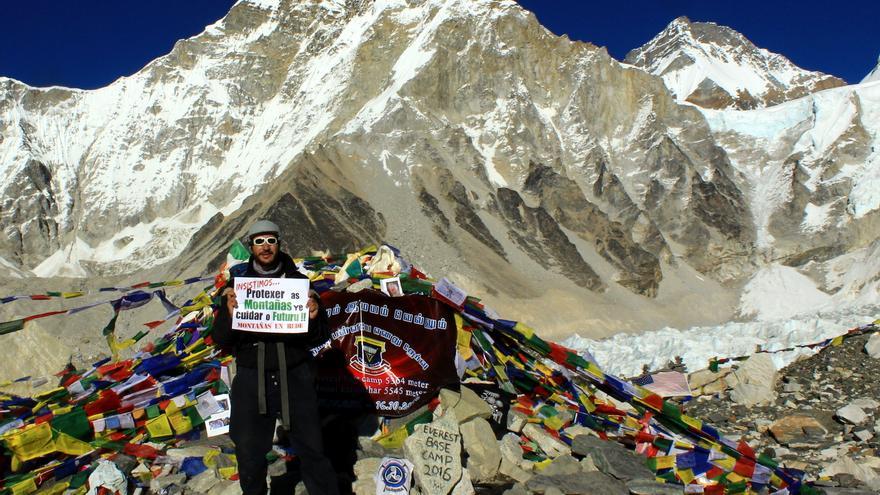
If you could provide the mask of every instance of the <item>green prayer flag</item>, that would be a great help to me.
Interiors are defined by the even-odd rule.
[[[102,331],[102,335],[106,336],[114,333],[117,320],[119,312],[115,311],[112,319],[108,323]]]
[[[204,420],[198,413],[196,407],[192,406],[185,409],[185,414],[190,420],[191,424],[193,428],[197,427],[203,424]]]
[[[78,407],[65,414],[57,416],[50,421],[52,428],[59,431],[67,434],[77,439],[86,441],[91,440],[92,434],[92,428],[85,411],[82,407]]]
[[[152,419],[159,416],[162,412],[157,404],[153,404],[153,405],[148,406],[145,411],[148,418]]]
[[[433,419],[433,412],[430,410],[426,410],[421,414],[417,416],[407,423],[405,426],[409,434],[413,433],[416,425],[421,424],[425,424],[430,423]]]
[[[25,319],[16,320],[0,323],[0,335],[6,334],[18,331],[24,328]]]
[[[230,248],[229,253],[234,259],[241,261],[246,261],[250,258],[250,253],[248,249],[237,239]]]
[[[70,483],[67,489],[76,489],[86,484],[88,478],[92,473],[95,469],[96,465],[94,467],[90,467],[83,471],[78,472],[71,477]]]
[[[350,278],[360,278],[363,274],[363,270],[359,259],[354,259],[346,268],[346,272]]]

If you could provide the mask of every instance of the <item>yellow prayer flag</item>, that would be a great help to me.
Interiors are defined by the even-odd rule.
[[[36,495],[62,495],[66,491],[70,484],[67,480],[63,482],[58,482],[47,487],[43,488],[36,492]]]
[[[52,403],[48,405],[49,408],[55,416],[59,416],[67,413],[71,411],[74,407],[73,405],[63,405],[55,403]]]
[[[682,480],[683,484],[688,485],[695,477],[692,469],[688,468],[689,469],[676,470],[676,475]]]
[[[534,330],[526,325],[519,322],[517,322],[514,327],[514,330],[523,335],[527,339],[534,337]]]
[[[630,416],[626,416],[624,423],[624,426],[633,430],[640,430],[642,426],[636,419]]]
[[[210,468],[214,468],[216,464],[216,459],[220,454],[221,452],[217,450],[209,450],[203,457],[203,463]]]
[[[747,479],[735,472],[731,472],[726,475],[726,479],[731,483],[738,483],[743,481]]]
[[[842,335],[836,337],[832,340],[831,345],[836,347],[842,345],[843,341],[843,337]]]
[[[712,461],[713,464],[727,471],[732,471],[735,466],[736,462],[734,458],[730,456],[726,456],[725,458],[721,459],[716,459]]]
[[[543,421],[545,426],[555,431],[559,430],[564,426],[565,422],[558,416],[554,416],[543,419]]]
[[[470,331],[464,329],[463,320],[459,313],[454,313],[457,330],[457,349],[463,360],[469,359],[474,354],[470,344],[472,335]]]
[[[193,351],[196,347],[204,342],[204,339],[205,338],[201,337],[197,339],[184,349],[184,353],[188,354],[193,352]]]
[[[506,372],[502,366],[501,366],[496,365],[492,367],[495,369],[496,373],[503,383],[508,383],[509,379],[506,373]]]
[[[540,471],[544,470],[547,467],[552,463],[553,459],[548,458],[538,462],[535,462],[534,467],[535,470]]]
[[[387,449],[394,449],[402,447],[407,437],[409,436],[406,427],[404,426],[388,434],[384,435],[375,441]]]
[[[36,425],[29,425],[23,429],[15,430],[2,436],[8,449],[13,452],[16,459],[23,462],[46,455],[55,451],[55,447],[52,434],[50,423],[47,422]]]
[[[213,348],[207,347],[196,353],[191,354],[185,358],[181,361],[185,366],[190,367],[204,360],[205,357],[213,351]]]
[[[578,394],[578,399],[580,403],[586,408],[587,412],[591,413],[595,411],[597,407],[589,397],[584,394]]]
[[[43,392],[34,396],[33,398],[38,401],[45,401],[50,400],[52,396],[58,393],[62,392],[66,392],[66,388],[62,387],[56,387],[56,388]]]
[[[237,473],[237,466],[227,466],[229,467],[224,467],[217,469],[220,476],[227,480]]]
[[[85,293],[80,291],[75,291],[77,292],[66,292],[62,293],[62,297],[66,299],[80,297],[84,295],[85,295]]]
[[[658,456],[653,458],[654,462],[656,466],[656,470],[666,469],[675,467],[676,456]]]
[[[212,304],[211,299],[204,291],[197,296],[193,300],[193,304],[186,306],[180,308],[181,314],[184,315],[196,311],[200,310]]]
[[[168,416],[171,424],[175,432],[175,434],[180,435],[188,432],[192,430],[192,423],[190,418],[180,412],[178,412]]]
[[[702,430],[702,421],[698,419],[685,415],[681,415],[681,420],[690,427],[696,430]]]
[[[37,488],[34,478],[31,477],[15,484],[9,487],[10,491],[12,495],[25,495],[30,494],[36,492]]]
[[[158,438],[172,436],[172,429],[167,416],[163,414],[146,422],[146,427],[149,433],[152,438]]]
[[[56,430],[57,435],[55,439],[55,447],[57,451],[65,454],[77,456],[91,452],[94,448],[87,442],[80,440],[65,433]]]
[[[536,363],[535,364],[535,369],[540,372],[546,376],[550,376],[553,374],[553,370],[547,366],[542,363],[538,362]]]
[[[594,362],[588,361],[587,366],[585,371],[600,380],[605,380],[605,374],[601,370]]]

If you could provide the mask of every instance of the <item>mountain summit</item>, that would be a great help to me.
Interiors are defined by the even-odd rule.
[[[880,58],[878,58],[878,65],[874,67],[874,69],[860,82],[863,83],[874,82],[880,80]]]
[[[708,22],[691,22],[687,17],[679,17],[645,45],[628,53],[624,61],[661,77],[677,98],[707,108],[727,108],[748,109],[773,105],[825,89],[845,85],[841,79],[818,72],[806,71],[796,66],[783,56],[757,47],[741,34],[727,27]]]

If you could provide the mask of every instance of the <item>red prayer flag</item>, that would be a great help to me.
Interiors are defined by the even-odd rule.
[[[742,440],[740,440],[736,450],[738,451],[750,459],[756,459],[755,451],[749,444]]]
[[[755,466],[755,462],[751,460],[744,457],[737,460],[733,470],[735,473],[747,478],[751,478],[754,474]]]
[[[91,403],[84,406],[85,411],[87,416],[90,416],[119,408],[121,404],[120,396],[110,389],[107,389],[102,391],[99,398]]]
[[[44,313],[28,316],[22,319],[25,322],[31,321],[33,320],[50,316],[68,313],[65,309],[64,311],[55,311]]]

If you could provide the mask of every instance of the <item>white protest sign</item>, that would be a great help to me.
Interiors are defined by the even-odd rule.
[[[309,281],[305,279],[265,278],[240,277],[235,279],[234,289],[238,306],[233,313],[232,328],[236,330],[277,333],[307,333],[309,318],[307,304],[309,289]]]

